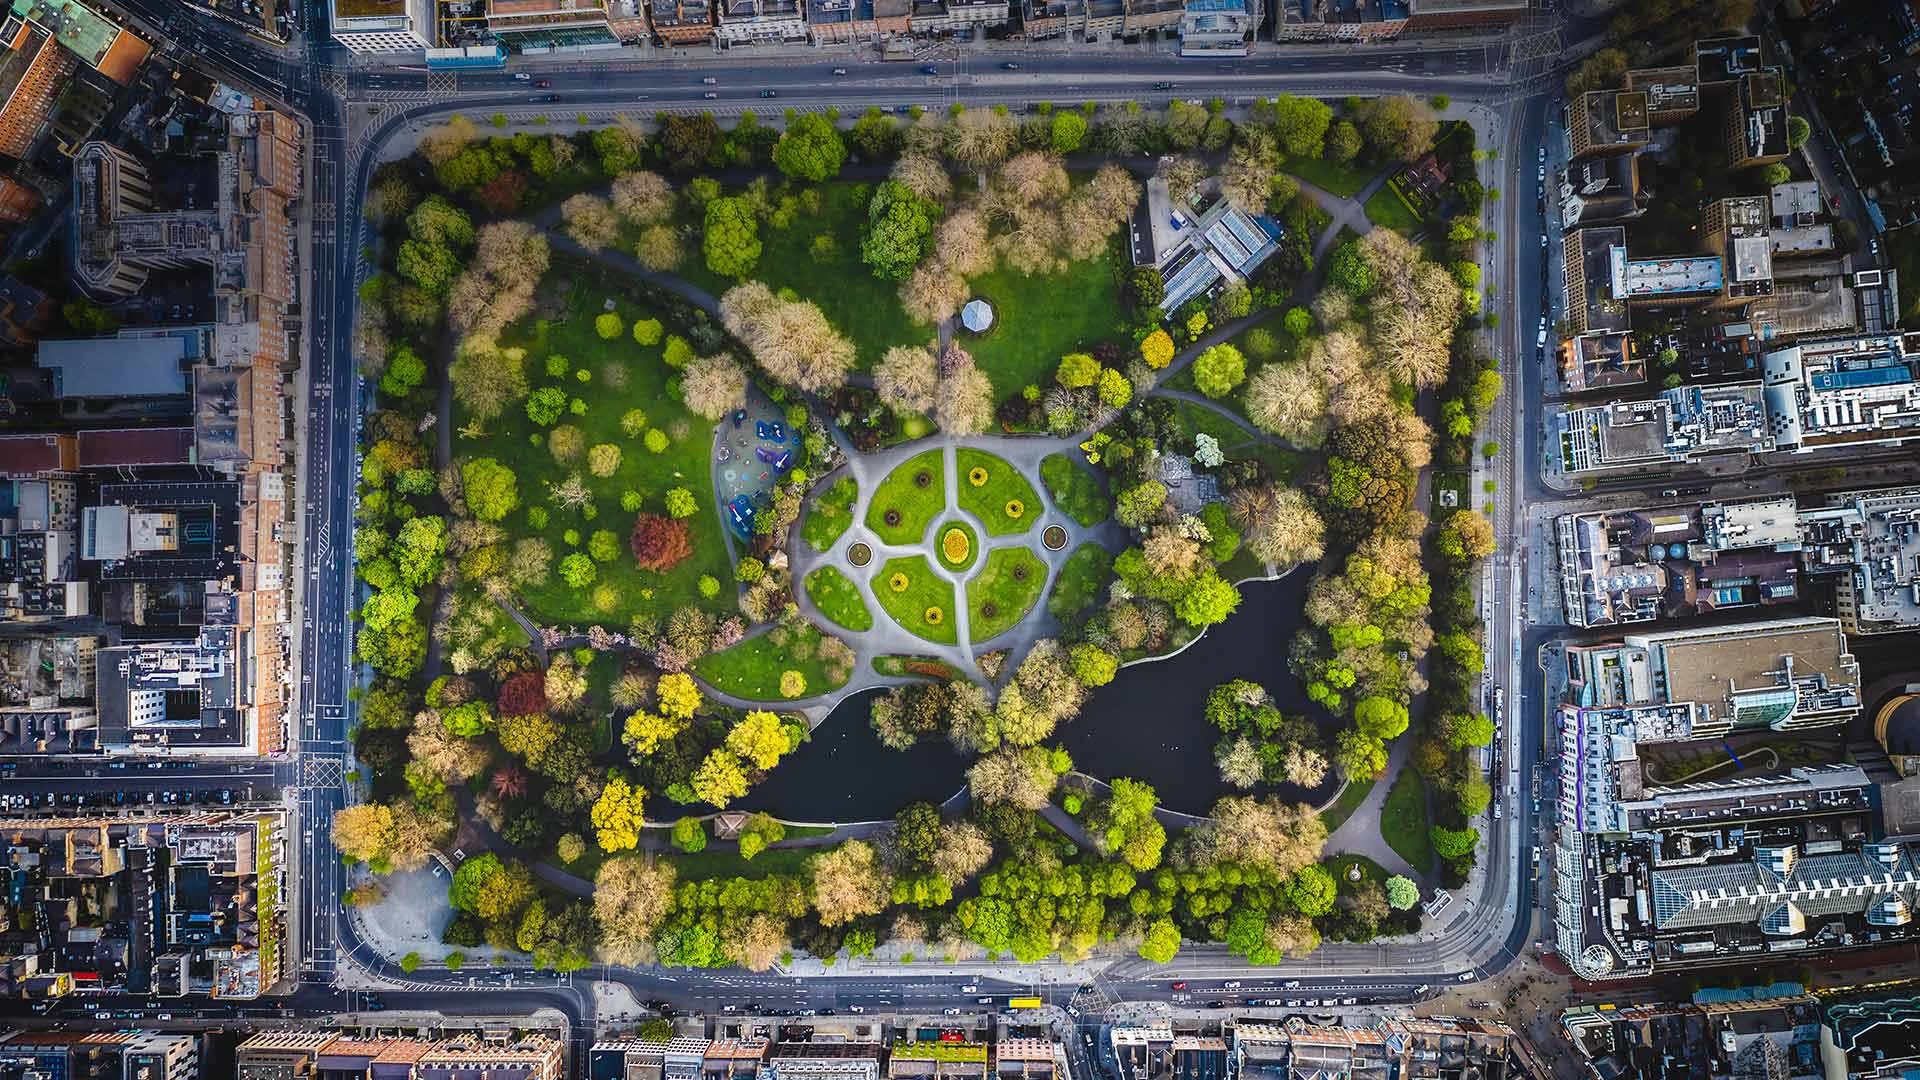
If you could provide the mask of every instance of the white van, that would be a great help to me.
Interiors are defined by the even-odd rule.
[[[1543,349],[1547,341],[1548,332],[1544,329],[1539,331],[1537,339],[1537,346]]]

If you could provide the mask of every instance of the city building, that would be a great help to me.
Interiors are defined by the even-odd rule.
[[[192,1033],[131,1030],[97,1032],[54,1030],[0,1031],[0,1076],[13,1080],[121,1080],[196,1080],[203,1075],[199,1038]]]
[[[1627,70],[1625,77],[1625,90],[1646,94],[1647,119],[1650,127],[1655,129],[1671,127],[1694,115],[1700,107],[1700,91],[1696,66],[1691,64],[1669,67]]]
[[[355,54],[366,54],[423,51],[435,42],[435,0],[331,0],[330,25],[333,39]]]
[[[23,996],[100,993],[176,997],[190,994],[244,1000],[265,994],[282,976],[280,945],[285,914],[285,812],[278,808],[181,808],[157,812],[144,807],[133,813],[0,819],[0,840],[14,885],[0,900],[9,925],[36,927],[36,934],[0,935],[0,994]]]
[[[1084,33],[1086,29],[1091,5],[1101,5],[1108,10],[1116,26],[1120,17],[1119,3],[1108,0],[1021,0],[1023,15],[1022,27],[1027,40],[1040,40],[1065,36],[1071,33]]]
[[[984,1080],[989,1070],[989,1048],[981,1043],[959,1041],[916,1041],[895,1043],[888,1051],[887,1076],[892,1080]],[[1046,1040],[1016,1040],[1042,1042]]]
[[[1792,496],[1748,502],[1586,512],[1561,516],[1556,522],[1564,610],[1569,624],[1582,627],[1608,626],[1702,615],[1719,611],[1790,603],[1799,597],[1801,533]]]
[[[1070,1073],[1063,1047],[1059,1042],[1048,1039],[1032,1037],[1007,1037],[998,1041],[994,1048],[994,1073],[997,1080],[1051,1080],[1068,1077]]]
[[[31,347],[53,323],[57,311],[50,297],[11,274],[0,274],[0,348],[21,349]]]
[[[1410,12],[1409,0],[1380,0],[1374,3],[1357,3],[1352,0],[1279,0],[1276,6],[1276,25],[1274,31],[1276,41],[1333,42],[1376,42],[1390,40],[1406,29]]]
[[[1127,35],[1166,31],[1177,27],[1181,24],[1185,10],[1185,0],[1123,0],[1123,13],[1122,32]]]
[[[1558,442],[1558,464],[1563,473],[1574,475],[1628,468],[1646,469],[1668,464],[1694,464],[1713,455],[1766,453],[1776,448],[1760,383],[1738,383],[1699,387],[1688,385],[1667,390],[1654,399],[1589,406],[1570,406],[1552,418],[1550,429]]]
[[[879,41],[908,33],[911,27],[912,0],[806,0],[805,11],[806,29],[810,39],[816,45]]]
[[[1766,1077],[1775,1080],[1826,1080],[1822,1062],[1821,1003],[1792,983],[1759,991],[1702,991],[1688,1004],[1581,1005],[1561,1013],[1561,1029],[1594,1076],[1618,1080],[1669,1080],[1680,1075],[1705,1078]]]
[[[1262,0],[1187,0],[1178,28],[1181,57],[1237,58],[1246,56],[1248,43],[1260,29],[1262,16]]]
[[[1144,196],[1131,220],[1130,239],[1135,266],[1154,265],[1160,269],[1166,289],[1161,308],[1168,313],[1225,282],[1245,281],[1278,247],[1282,227],[1264,216],[1251,216],[1236,207],[1221,194],[1217,180],[1204,181],[1190,192],[1171,192],[1163,180],[1155,176],[1147,182]]]
[[[779,1042],[769,1047],[759,1046],[753,1060],[759,1061],[758,1052],[765,1052],[767,1080],[879,1080],[885,1049],[880,1042],[850,1041],[816,1041],[805,1042]],[[717,1078],[710,1070],[707,1080],[722,1080],[743,1074],[736,1071]],[[714,1060],[715,1048],[708,1048],[708,1061]],[[715,1042],[715,1047],[721,1046],[725,1040]]]
[[[523,54],[573,53],[619,48],[621,41],[613,26],[613,13],[605,0],[486,0],[486,29],[499,43]]]
[[[235,1053],[238,1080],[294,1080],[305,1077],[327,1080],[559,1080],[566,1075],[564,1044],[547,1034],[490,1029],[480,1037],[465,1035],[442,1039],[406,1038],[359,1038],[312,1028],[257,1032],[241,1043]]]
[[[807,35],[799,0],[722,0],[715,8],[717,17],[716,40],[724,47],[754,44],[774,44],[804,41]]]
[[[1727,140],[1730,163],[1735,168],[1749,168],[1783,160],[1789,152],[1786,109],[1782,75],[1776,68],[1744,75],[1739,79],[1727,122]]]
[[[1569,145],[1574,160],[1595,156],[1631,155],[1648,145],[1650,131],[1649,96],[1644,90],[1598,90],[1584,93],[1577,104],[1570,103],[1567,109]]]
[[[647,0],[648,19],[654,36],[669,45],[707,44],[713,41],[712,6],[708,0]]]
[[[1366,1024],[1322,1025],[1296,1016],[1283,1023],[1249,1018],[1236,1022],[1227,1034],[1228,1061],[1243,1080],[1297,1080],[1320,1077],[1341,1077],[1350,1080],[1392,1080],[1418,1078],[1471,1077],[1481,1080],[1505,1080],[1517,1074],[1511,1064],[1517,1059],[1533,1065],[1524,1041],[1499,1021],[1452,1018],[1388,1018]]]
[[[1920,436],[1920,334],[1891,333],[1877,336],[1847,336],[1805,341],[1762,354],[1761,371],[1769,422],[1778,450],[1800,453],[1834,447],[1893,446]]]
[[[1901,1080],[1920,1068],[1920,999],[1912,995],[1884,992],[1845,997],[1827,1002],[1825,1026],[1821,1029],[1820,1050],[1826,1067],[1823,1080]]]
[[[54,114],[56,102],[80,64],[84,64],[118,85],[127,86],[152,50],[144,40],[77,0],[12,0],[4,16],[0,16],[0,46],[8,50],[0,62],[0,88],[4,88],[5,100],[0,105],[0,154],[24,160]]]

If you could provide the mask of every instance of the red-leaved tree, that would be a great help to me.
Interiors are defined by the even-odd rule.
[[[669,570],[693,554],[688,522],[652,514],[642,514],[637,518],[630,537],[630,547],[638,565],[644,569],[661,572]]]
[[[502,717],[531,715],[546,712],[547,705],[544,689],[544,675],[537,671],[525,671],[508,678],[501,686],[496,704],[496,715]]]
[[[491,778],[490,786],[494,795],[501,798],[511,798],[520,796],[526,792],[528,779],[526,772],[517,765],[508,765],[495,772]]]

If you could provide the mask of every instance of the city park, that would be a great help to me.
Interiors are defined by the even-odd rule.
[[[355,343],[380,399],[367,422],[359,531],[358,799],[333,824],[366,919],[393,905],[402,881],[459,847],[446,923],[413,964],[529,952],[538,966],[569,969],[590,960],[767,967],[788,957],[1077,958],[1114,943],[1164,961],[1186,940],[1221,940],[1257,963],[1415,927],[1420,884],[1458,882],[1471,868],[1487,786],[1468,763],[1492,733],[1471,702],[1479,651],[1467,579],[1492,542],[1484,517],[1466,510],[1433,524],[1411,508],[1437,447],[1436,483],[1456,483],[1498,381],[1470,343],[1477,305],[1477,184],[1410,202],[1392,182],[1396,163],[1443,152],[1471,177],[1472,130],[1406,98],[1343,105],[1282,97],[1235,124],[1220,108],[963,110],[947,117],[789,115],[781,128],[677,115],[571,134],[493,133],[456,118],[375,175],[367,207],[383,269],[364,287]],[[1129,221],[1156,197],[1259,218],[1274,248],[1259,267],[1166,310],[1161,267],[1129,256]],[[1140,148],[1168,151],[1144,176],[1114,163]],[[1405,212],[1369,222],[1382,191]],[[1439,399],[1438,438],[1415,405]]]

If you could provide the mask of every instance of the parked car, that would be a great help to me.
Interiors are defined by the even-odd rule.
[[[836,76],[844,76],[848,74],[848,69],[841,67],[832,68],[832,74]]]
[[[533,78],[530,74],[523,72],[519,72],[513,74],[513,79],[517,81],[529,81]]]
[[[717,84],[717,78],[713,76],[706,76],[700,80],[702,84],[709,85],[713,85]]]
[[[547,89],[552,87],[551,79],[540,79],[535,81],[534,85],[536,89]]]
[[[921,74],[930,75],[939,75],[938,67],[932,65],[924,65],[919,69]]]
[[[1002,70],[1020,70],[1021,66],[1018,62],[1007,61],[1001,64]]]

